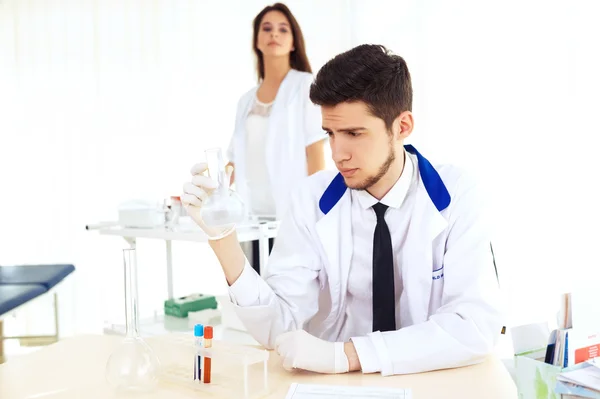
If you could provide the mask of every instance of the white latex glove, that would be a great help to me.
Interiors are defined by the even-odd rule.
[[[321,373],[335,374],[348,372],[349,368],[349,363],[344,350],[344,342],[328,342],[313,336],[303,330],[297,330],[284,333],[277,337],[275,344],[275,349],[283,360],[283,366],[287,371],[296,368]]]
[[[208,226],[203,222],[200,211],[203,202],[214,189],[218,187],[217,182],[204,174],[208,167],[206,163],[199,163],[194,165],[191,169],[192,178],[190,182],[184,184],[183,189],[184,193],[181,197],[181,201],[189,215],[208,236],[210,238],[218,237],[221,238],[231,233],[236,229],[234,225],[221,228],[213,228]],[[228,165],[226,170],[228,180],[233,172],[233,167]]]

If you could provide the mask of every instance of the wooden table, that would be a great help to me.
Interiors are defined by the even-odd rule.
[[[0,366],[0,399],[51,399],[110,398],[114,396],[104,379],[105,364],[111,352],[122,341],[121,337],[102,335],[86,335],[65,339],[33,353],[12,359]],[[384,377],[378,374],[364,375],[360,372],[338,375],[323,375],[302,371],[289,372],[283,369],[276,353],[271,351],[268,364],[270,393],[266,398],[271,399],[284,399],[291,383],[352,385],[411,388],[415,399],[445,398],[480,399],[504,399],[517,398],[516,387],[501,361],[493,357],[476,366],[418,374]],[[135,398],[146,398],[167,399],[205,397],[204,395],[161,385],[156,392],[145,396],[136,395]]]

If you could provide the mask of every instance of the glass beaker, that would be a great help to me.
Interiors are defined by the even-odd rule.
[[[135,249],[124,249],[123,254],[125,281],[125,293],[126,337],[111,354],[106,365],[105,376],[112,388],[119,392],[147,392],[155,388],[158,381],[160,370],[160,362],[148,344],[140,337],[139,330],[136,253]]]
[[[219,239],[229,234],[234,229],[236,224],[243,222],[245,218],[245,207],[243,202],[235,191],[231,190],[229,181],[230,177],[227,173],[221,149],[219,148],[213,148],[205,151],[209,177],[216,181],[217,187],[207,197],[203,202],[200,213],[203,222],[207,228],[206,232],[210,239]]]

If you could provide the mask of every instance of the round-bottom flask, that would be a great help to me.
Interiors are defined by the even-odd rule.
[[[232,232],[237,224],[242,223],[245,219],[246,215],[245,205],[237,193],[229,188],[229,180],[220,148],[205,150],[209,176],[219,185],[211,192],[203,202],[200,211],[201,218],[207,228],[206,232],[210,239],[219,239],[227,235]]]
[[[157,386],[160,370],[160,364],[159,360],[151,348],[141,337],[139,333],[138,297],[137,292],[137,270],[135,249],[127,249],[123,251],[124,257],[125,281],[126,325],[126,337],[114,350],[110,356],[106,365],[105,373],[106,379],[112,388],[121,393],[147,392],[152,390]]]

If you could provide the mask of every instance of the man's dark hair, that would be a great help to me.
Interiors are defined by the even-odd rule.
[[[412,111],[412,88],[410,74],[405,61],[402,57],[393,54],[381,45],[370,45],[364,44],[338,55],[329,61],[320,69],[310,90],[310,98],[313,103],[322,106],[334,106],[344,102],[351,102],[362,101],[367,105],[371,113],[385,122],[387,128],[391,129],[392,124],[399,114],[405,111]]]

